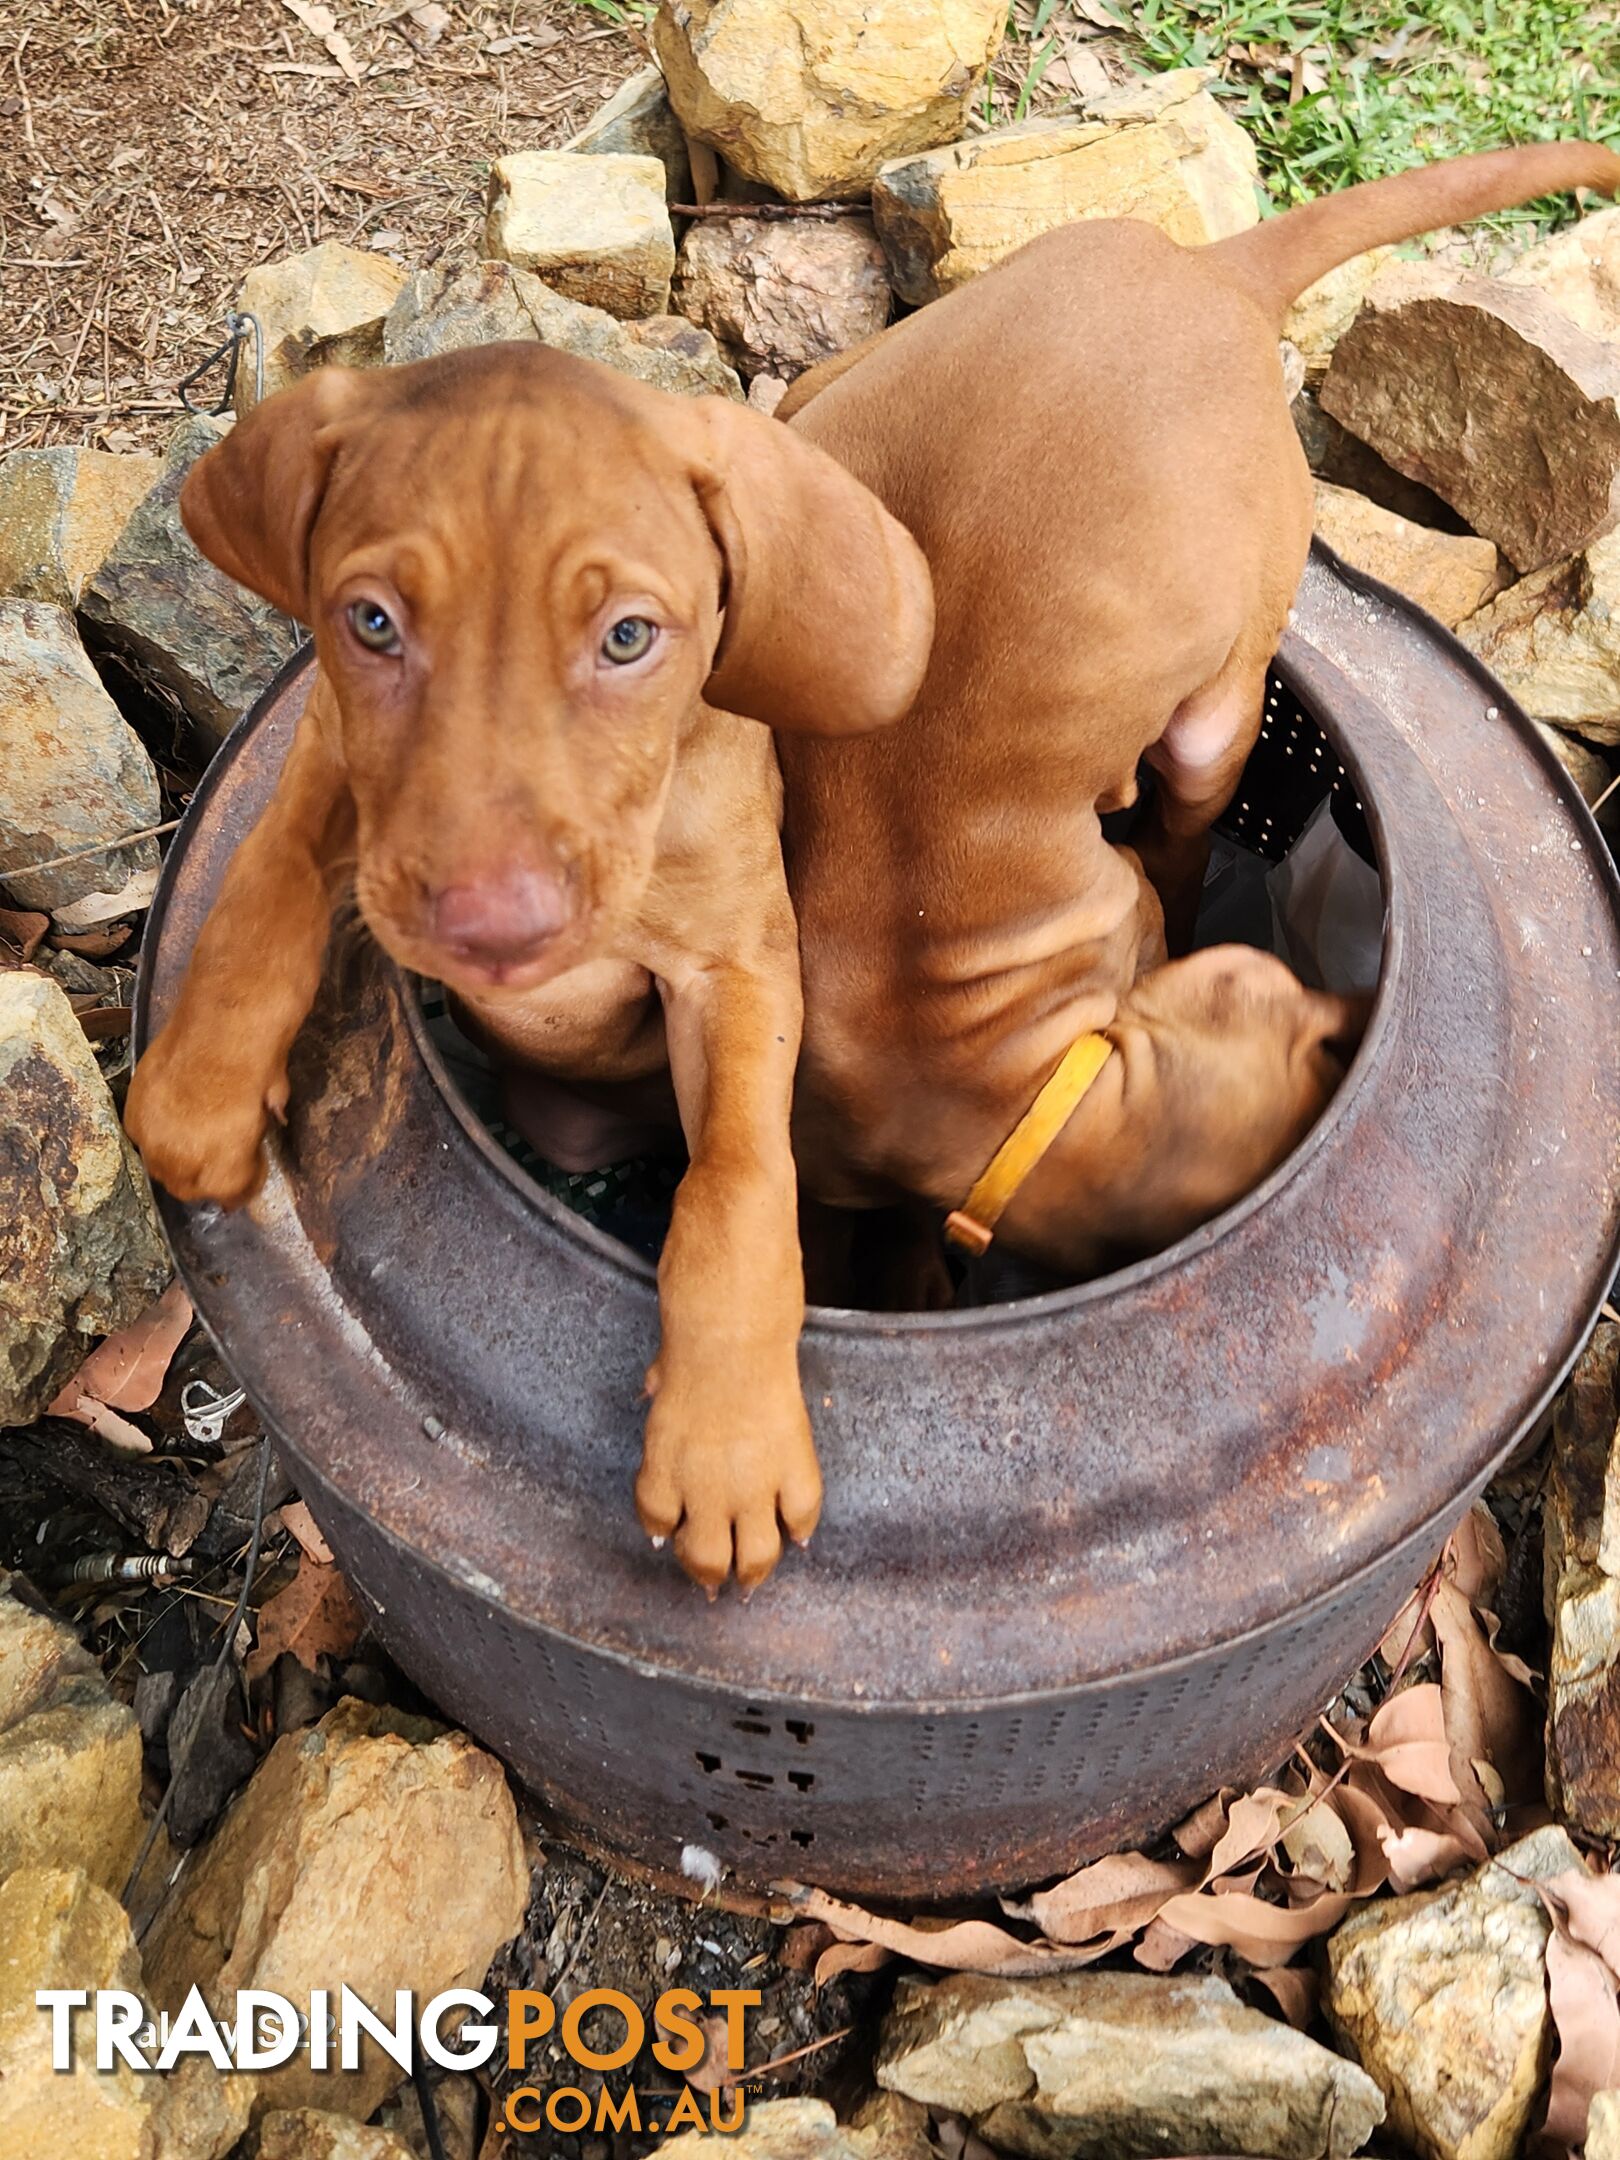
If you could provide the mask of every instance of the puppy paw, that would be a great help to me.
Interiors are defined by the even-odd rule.
[[[123,1120],[151,1178],[183,1202],[211,1201],[230,1209],[249,1201],[262,1183],[266,1168],[262,1143],[273,1117],[279,1117],[286,1101],[286,1076],[277,1074],[267,1084],[251,1073],[227,1069],[209,1052],[189,1056],[183,1043],[171,1046],[162,1036],[140,1061],[129,1088]]]
[[[760,1392],[712,1385],[687,1390],[655,1368],[648,1385],[654,1392],[635,1495],[640,1522],[657,1544],[673,1535],[675,1554],[683,1568],[714,1597],[733,1571],[742,1590],[749,1592],[771,1574],[782,1552],[782,1530],[801,1544],[808,1540],[821,1513],[822,1483],[807,1415],[795,1373],[791,1384]]]

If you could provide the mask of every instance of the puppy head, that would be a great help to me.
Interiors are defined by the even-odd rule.
[[[644,893],[683,727],[700,699],[779,727],[841,733],[888,725],[907,709],[923,676],[932,630],[931,591],[920,551],[870,494],[831,460],[774,422],[720,400],[681,401],[536,345],[490,346],[375,374],[326,370],[254,410],[188,477],[180,506],[191,538],[217,566],[309,624],[341,717],[342,751],[357,813],[359,906],[379,940],[403,964],[469,992],[531,988],[604,948]]]
[[[1081,1155],[1084,1201],[1077,1204],[1072,1176],[1061,1191],[1035,1177],[1016,1203],[1019,1243],[1081,1273],[1163,1249],[1241,1198],[1273,1171],[1315,1123],[1343,1078],[1365,1027],[1370,1001],[1311,991],[1280,960],[1245,945],[1214,947],[1152,970],[1133,986],[1107,1031],[1117,1050],[1078,1112],[1067,1144]]]

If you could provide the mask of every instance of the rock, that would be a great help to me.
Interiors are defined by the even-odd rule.
[[[784,379],[767,374],[758,374],[750,382],[747,395],[747,403],[753,408],[769,416],[775,413],[790,386]]]
[[[479,1985],[497,1948],[516,1932],[525,1909],[528,1875],[514,1806],[499,1765],[463,1736],[350,1699],[304,1733],[282,1736],[181,1881],[146,1938],[146,1963],[153,2000],[175,2010],[194,1983],[221,2013],[241,1988],[262,1985],[302,2002],[312,1986],[335,1987],[340,1978],[369,2004],[391,2004],[396,1990],[413,1990],[420,2003],[448,1987]],[[314,2072],[302,2057],[256,2078],[255,2112],[316,2106],[364,2121],[399,2082],[399,2070],[368,2041],[356,2072]]]
[[[1312,474],[1335,485],[1348,488],[1400,516],[1431,529],[1461,534],[1468,532],[1465,523],[1429,489],[1389,466],[1377,453],[1322,410],[1316,392],[1308,384],[1291,402],[1291,416]]]
[[[735,373],[724,365],[711,338],[694,353],[685,346],[708,335],[678,318],[654,317],[643,323],[620,323],[610,315],[555,294],[534,275],[502,262],[443,264],[415,273],[407,282],[384,327],[385,357],[392,363],[402,363],[461,348],[509,339],[538,342],[597,361],[678,395],[721,393],[740,399],[743,393]]]
[[[1359,2148],[1384,2115],[1373,2081],[1340,2057],[1284,2024],[1247,2007],[1215,1977],[1088,1973],[1020,1981],[964,1974],[934,1983],[902,1978],[880,2045],[875,2071],[879,2084],[932,2107],[970,2116],[989,2145],[1046,2160],[1164,2151],[1278,2156],[1276,2160],[1337,2160]]]
[[[145,747],[109,697],[79,641],[71,616],[60,607],[27,600],[0,600],[0,774],[0,879],[15,905],[55,911],[101,891],[123,891],[133,878],[158,867],[157,840],[149,839],[29,875],[23,867],[155,825],[163,816],[158,778]]]
[[[1597,337],[1620,336],[1620,209],[1599,210],[1524,252],[1502,275],[1500,282],[1532,287],[1544,293],[1578,327]]]
[[[1535,573],[1511,586],[1458,631],[1465,644],[1497,675],[1506,689],[1534,717],[1601,743],[1620,744],[1620,532],[1608,534],[1572,560]]]
[[[103,1889],[120,1895],[144,1830],[140,1799],[142,1760],[140,1731],[132,1711],[111,1696],[99,1666],[67,1625],[6,1593],[7,1577],[0,1575],[0,1879],[22,1867],[77,1869]]]
[[[119,2060],[109,2072],[96,2071],[93,2037],[85,2030],[88,2012],[78,2012],[71,2072],[56,2072],[51,2063],[52,2020],[35,2005],[36,1990],[117,1988],[141,1993],[141,1967],[128,1918],[112,1896],[76,1870],[20,1868],[0,1885],[0,2153],[28,2160],[219,2160],[238,2140],[247,2120],[247,2080],[223,2076],[207,2060],[192,2056],[181,2069],[161,2076],[137,2072]]]
[[[666,201],[689,204],[694,201],[691,162],[685,134],[672,109],[661,69],[650,64],[627,79],[583,130],[562,147],[575,155],[631,155],[657,158],[664,168]]]
[[[1389,584],[1450,629],[1484,605],[1499,589],[1503,578],[1496,550],[1489,541],[1437,532],[1383,509],[1351,491],[1318,481],[1315,490],[1315,532],[1352,566]]]
[[[1555,1410],[1549,1483],[1544,1519],[1544,1599],[1552,1636],[1548,1676],[1547,1788],[1550,1805],[1588,1835],[1604,1838],[1620,1835],[1620,1446],[1620,1325],[1599,1324]]]
[[[1336,267],[1298,298],[1284,319],[1283,336],[1299,350],[1308,384],[1318,384],[1326,372],[1335,346],[1355,318],[1372,283],[1385,263],[1394,259],[1394,249],[1380,246]]]
[[[1584,801],[1590,806],[1596,804],[1607,790],[1614,775],[1600,754],[1593,750],[1580,738],[1537,720],[1531,723],[1574,782]],[[1610,814],[1607,808],[1598,822],[1602,825]]]
[[[388,2129],[362,2126],[350,2118],[313,2109],[277,2110],[265,2116],[260,2126],[255,2160],[415,2160],[410,2147]]]
[[[249,270],[242,282],[239,310],[256,316],[264,336],[266,397],[322,365],[368,366],[382,361],[382,324],[407,275],[386,257],[329,240],[300,254]],[[234,393],[235,413],[243,416],[255,402],[256,372],[251,342],[242,346]]]
[[[694,221],[682,244],[676,280],[676,302],[684,314],[711,331],[745,379],[766,371],[787,378],[883,329],[892,303],[882,249],[868,220],[847,218],[831,222],[768,222],[741,218]]]
[[[161,460],[145,455],[120,455],[79,448],[16,450],[0,462],[0,593],[72,609],[76,605],[85,579],[100,565],[134,508],[162,473]]]
[[[1605,2091],[1594,2094],[1590,2106],[1585,2140],[1583,2148],[1584,2160],[1620,2160],[1620,2091]]]
[[[1543,1959],[1551,1924],[1533,1884],[1582,1863],[1565,1830],[1550,1825],[1515,1843],[1470,1878],[1427,1892],[1378,1901],[1354,1911],[1328,1940],[1325,2009],[1334,2030],[1385,2092],[1392,2136],[1429,2160],[1511,2160],[1526,2130],[1544,2078],[1551,2042]]]
[[[0,1303],[0,1426],[27,1423],[40,1414],[100,1338],[132,1322],[165,1287],[171,1270],[145,1178],[118,1121],[105,1081],[65,993],[45,975],[19,970],[0,973]]]
[[[1291,408],[1305,386],[1305,366],[1302,354],[1288,339],[1279,340],[1278,352],[1282,375],[1285,400]]]
[[[185,715],[209,746],[218,743],[303,640],[298,625],[208,563],[185,534],[177,507],[180,488],[192,463],[223,436],[227,422],[193,417],[180,424],[171,440],[162,478],[131,517],[113,550],[85,586],[80,605],[80,622],[93,649],[110,657],[141,691]]]
[[[1355,321],[1339,340],[1319,394],[1322,407],[1398,469],[1434,490],[1473,530],[1494,541],[1521,572],[1537,570],[1577,551],[1612,525],[1620,500],[1620,343],[1607,343],[1576,327],[1544,293],[1434,266],[1397,262],[1379,273]]]
[[[667,311],[675,257],[673,234],[666,203],[664,167],[653,157],[601,153],[584,159],[565,151],[539,150],[518,153],[495,162],[487,189],[486,248],[489,256],[533,272],[564,297],[630,320]]]
[[[873,211],[895,288],[906,301],[919,305],[962,284],[1040,233],[1081,218],[1108,216],[1144,219],[1185,244],[1200,244],[1244,230],[1259,221],[1258,168],[1252,141],[1209,94],[1204,70],[1183,68],[1090,100],[1082,117],[1017,122],[941,150],[885,164],[873,187]]]
[[[454,2074],[434,2072],[432,2098],[444,2160],[479,2160],[479,2083],[472,2074]],[[440,2160],[431,2147],[414,2085],[407,2084],[377,2113],[376,2123],[396,2137],[404,2148],[406,2160]]]
[[[742,2129],[735,2132],[685,2132],[661,2145],[660,2152],[686,2160],[790,2160],[926,2160],[932,2149],[925,2141],[919,2150],[886,2124],[840,2126],[831,2106],[821,2099],[797,2098],[749,2104]]]
[[[736,171],[794,201],[862,195],[884,160],[952,141],[962,132],[970,102],[1000,44],[1007,16],[1002,0],[887,0],[881,10],[848,8],[838,0],[663,0],[652,31],[674,111],[688,135],[712,146]]]

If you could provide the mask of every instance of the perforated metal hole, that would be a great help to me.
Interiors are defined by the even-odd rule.
[[[1353,782],[1320,729],[1275,674],[1268,679],[1261,732],[1245,768],[1236,796],[1217,827],[1225,837],[1274,862],[1288,853],[1323,796],[1333,796],[1335,819],[1349,844],[1369,862],[1372,858],[1363,806]]]

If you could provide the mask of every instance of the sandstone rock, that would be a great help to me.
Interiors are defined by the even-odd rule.
[[[654,43],[674,109],[688,135],[710,144],[739,172],[792,200],[860,196],[884,159],[951,141],[962,132],[970,102],[999,46],[1006,18],[1002,0],[890,0],[880,9],[851,9],[839,0],[664,0],[654,24]]]
[[[259,2130],[256,2160],[415,2160],[409,2146],[387,2129],[363,2126],[350,2118],[313,2109],[277,2110],[265,2116]]]
[[[881,329],[887,322],[891,299],[882,250],[868,221],[845,218],[833,223],[764,222],[743,218],[694,222],[681,245],[675,299],[682,312],[711,331],[745,379],[765,371],[789,378]]]
[[[163,2075],[139,2073],[120,2061],[107,2072],[97,2072],[92,2038],[84,2031],[87,2013],[79,2013],[72,2070],[58,2074],[51,2065],[51,2020],[35,2006],[36,1990],[65,1989],[142,1991],[140,1964],[128,1918],[112,1896],[73,1869],[20,1868],[0,1883],[0,2153],[25,2160],[218,2160],[237,2142],[246,2123],[246,2080],[222,2077],[209,2061],[192,2057],[181,2070]]]
[[[405,279],[405,272],[382,256],[329,240],[303,253],[250,270],[242,281],[240,311],[256,315],[264,337],[266,393],[267,397],[321,365],[367,366],[382,359],[382,324]],[[255,401],[256,378],[251,342],[243,345],[233,398],[238,416],[245,414]]]
[[[63,447],[14,451],[0,462],[0,593],[68,608],[75,606],[84,583],[110,550],[129,515],[161,474],[161,460],[143,455],[119,455],[86,449]]]
[[[661,69],[649,65],[630,77],[602,107],[589,125],[562,147],[570,153],[592,155],[631,155],[657,158],[665,170],[664,192],[668,203],[693,203],[691,162],[685,134],[672,109]]]
[[[1090,1973],[1029,1980],[960,1975],[936,1983],[902,1979],[878,2052],[878,2083],[931,2106],[970,2116],[991,2146],[1047,2160],[1157,2151],[1271,2155],[1280,2160],[1337,2160],[1363,2144],[1384,2113],[1378,2091],[1367,2075],[1307,2037],[1243,2004],[1225,1983],[1212,1977]]]
[[[1306,290],[1287,312],[1282,334],[1300,351],[1307,383],[1318,384],[1327,370],[1334,348],[1357,314],[1372,283],[1385,263],[1394,259],[1393,248],[1381,247],[1349,259]]]
[[[179,425],[170,443],[162,478],[131,517],[112,551],[85,587],[80,604],[80,622],[93,649],[108,656],[142,691],[183,714],[210,746],[220,740],[303,640],[299,626],[206,562],[185,533],[177,509],[179,492],[190,465],[226,431],[222,421],[192,417]]]
[[[871,2125],[840,2125],[830,2105],[817,2098],[797,2098],[750,2104],[742,2130],[725,2133],[684,2132],[662,2145],[659,2151],[688,2160],[778,2160],[920,2160],[911,2140],[883,2120]],[[923,2142],[921,2160],[933,2149]]]
[[[97,892],[123,890],[133,878],[158,866],[157,842],[152,838],[31,875],[22,867],[150,827],[163,817],[157,773],[140,739],[119,713],[82,648],[70,615],[56,606],[25,600],[0,600],[0,873],[0,880],[15,905],[55,911]]]
[[[1549,1804],[1595,1838],[1620,1836],[1620,1445],[1620,1326],[1601,1322],[1556,1409],[1544,1528],[1544,1598],[1552,1635],[1548,1677],[1548,1741],[1546,1769]]]
[[[1429,2160],[1509,2160],[1517,2152],[1539,2093],[1550,2050],[1550,2024],[1543,1967],[1550,1922],[1532,1884],[1582,1863],[1564,1830],[1550,1825],[1517,1842],[1472,1877],[1436,1890],[1375,1902],[1352,1913],[1328,1941],[1325,2009],[1334,2030],[1385,2092],[1391,2134]]]
[[[1460,630],[1459,635],[1533,717],[1605,744],[1620,743],[1620,531],[1594,542],[1581,556],[1535,573],[1511,586]]]
[[[1594,2095],[1590,2106],[1585,2142],[1583,2148],[1584,2160],[1620,2160],[1620,2091],[1604,2091]]]
[[[1501,282],[1537,288],[1580,328],[1598,337],[1620,336],[1620,207],[1595,212],[1526,251],[1503,273]]]
[[[788,391],[789,384],[781,378],[767,374],[758,374],[750,382],[747,395],[747,403],[753,408],[769,416],[774,414]]]
[[[1496,550],[1489,541],[1437,532],[1383,509],[1351,491],[1317,481],[1315,493],[1315,531],[1352,566],[1394,587],[1450,629],[1472,614],[1500,589],[1501,570]]]
[[[505,340],[533,341],[598,361],[674,394],[724,394],[741,399],[742,387],[706,333],[678,318],[654,317],[640,323],[620,323],[605,312],[573,302],[550,290],[535,275],[501,262],[442,264],[411,276],[385,324],[385,358],[396,364],[476,345]]]
[[[92,1051],[63,991],[45,975],[19,970],[0,974],[0,1425],[24,1423],[39,1415],[100,1337],[132,1322],[164,1288],[171,1270],[143,1173],[121,1127]]]
[[[918,305],[960,285],[1036,235],[1080,218],[1107,216],[1135,218],[1157,225],[1178,241],[1195,245],[1242,231],[1258,221],[1257,164],[1252,142],[1207,92],[1204,70],[1184,69],[1091,100],[1083,117],[1026,121],[999,128],[950,147],[884,165],[873,188],[873,211],[896,290]]]
[[[1468,530],[1463,521],[1429,489],[1388,465],[1377,453],[1322,410],[1315,390],[1308,383],[1292,402],[1290,413],[1312,474],[1337,486],[1347,488],[1404,518],[1434,530],[1463,534]]]
[[[653,157],[601,153],[584,159],[565,151],[523,151],[494,163],[487,193],[486,246],[489,256],[533,272],[562,296],[622,318],[638,318],[667,311],[675,259],[674,240],[666,203],[664,167]]]
[[[1533,720],[1532,725],[1563,766],[1587,804],[1592,806],[1605,794],[1614,775],[1601,755],[1580,738],[1540,721]],[[1601,826],[1610,813],[1607,807],[1599,820]]]
[[[1284,339],[1279,342],[1278,349],[1282,375],[1284,398],[1291,407],[1305,386],[1305,363],[1299,349],[1288,340]]]
[[[1575,326],[1544,293],[1426,264],[1395,263],[1379,273],[1355,322],[1338,342],[1320,391],[1321,406],[1397,468],[1432,489],[1525,573],[1578,551],[1614,523],[1620,498],[1620,344],[1607,344]]]
[[[22,1867],[78,1869],[101,1888],[120,1894],[143,1832],[140,1795],[142,1762],[140,1732],[132,1711],[112,1698],[98,1664],[82,1647],[72,1629],[5,1592],[6,1577],[0,1574],[0,1879]]]
[[[351,1699],[342,1703],[313,1728],[280,1739],[157,1917],[145,1945],[152,1998],[175,2009],[195,1983],[218,2012],[245,1986],[267,1987],[302,2002],[311,1988],[345,1982],[368,2004],[391,2004],[396,1990],[413,1990],[420,2002],[450,1986],[478,1986],[497,1948],[518,1930],[526,1901],[527,1871],[514,1806],[499,1765],[465,1738]],[[315,2072],[302,2057],[256,2078],[255,2111],[313,2106],[365,2120],[400,2080],[397,2068],[368,2042],[356,2072]]]

